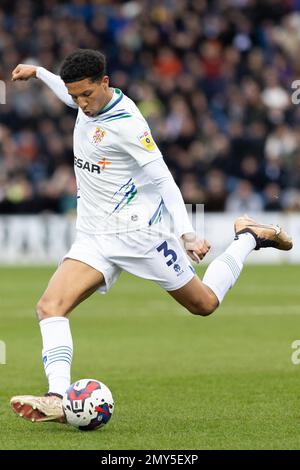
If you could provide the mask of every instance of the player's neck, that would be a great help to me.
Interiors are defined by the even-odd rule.
[[[109,102],[113,99],[114,93],[114,89],[112,88],[108,88],[108,89],[105,101],[103,104],[103,105],[101,109],[105,108]]]

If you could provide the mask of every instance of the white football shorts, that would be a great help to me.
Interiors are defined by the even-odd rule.
[[[123,270],[142,278],[154,281],[164,289],[168,291],[179,289],[194,277],[195,271],[186,253],[179,240],[169,230],[165,229],[162,221],[156,225],[130,232],[116,234],[96,235],[78,231],[75,240],[68,253],[64,256],[63,260],[70,258],[86,263],[103,274],[105,282],[97,291],[105,294],[116,281]]]

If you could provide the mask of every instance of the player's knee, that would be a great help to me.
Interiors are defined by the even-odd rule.
[[[56,316],[65,316],[66,313],[63,306],[63,301],[57,300],[52,300],[45,297],[42,297],[38,302],[36,306],[36,311],[37,317],[39,321]]]
[[[196,315],[197,315],[205,317],[210,315],[215,311],[218,306],[218,302],[217,299],[212,296],[208,297],[204,302],[203,299],[195,299],[188,308],[190,312]]]

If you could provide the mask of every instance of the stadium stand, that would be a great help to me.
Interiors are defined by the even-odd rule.
[[[0,6],[0,79],[6,83],[6,104],[0,104],[0,214],[39,213],[43,212],[72,213],[76,207],[76,185],[73,173],[72,133],[76,112],[59,102],[45,86],[37,80],[21,83],[11,83],[11,71],[20,62],[40,64],[57,74],[62,59],[76,48],[93,48],[101,50],[107,55],[111,85],[120,88],[136,102],[152,128],[153,134],[178,184],[187,203],[204,203],[207,212],[261,210],[300,211],[300,108],[292,100],[292,82],[300,77],[299,55],[300,37],[300,0],[240,0],[198,1],[154,0],[119,2],[76,0],[65,2],[56,0],[20,1],[2,0]]]

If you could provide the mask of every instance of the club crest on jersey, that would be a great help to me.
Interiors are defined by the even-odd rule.
[[[145,131],[142,135],[139,136],[139,139],[141,143],[146,150],[151,151],[155,150],[155,144],[150,132],[149,131]]]
[[[107,132],[103,130],[98,126],[97,126],[95,131],[92,137],[93,143],[96,144],[100,143],[103,139],[106,133]]]

